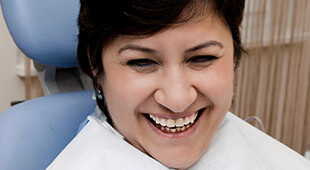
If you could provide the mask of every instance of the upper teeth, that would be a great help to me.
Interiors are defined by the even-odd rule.
[[[156,123],[156,124],[160,124],[162,126],[166,126],[170,128],[173,127],[181,127],[190,123],[193,123],[195,120],[198,114],[198,112],[196,112],[196,113],[186,117],[176,119],[172,119],[160,118],[156,116],[152,115],[149,115],[151,119],[152,118]]]

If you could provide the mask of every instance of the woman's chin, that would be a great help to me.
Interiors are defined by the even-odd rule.
[[[200,151],[198,152],[193,152],[193,150],[191,151],[184,151],[180,152],[176,151],[176,152],[171,151],[170,153],[160,153],[156,155],[154,155],[154,158],[166,166],[171,168],[178,169],[186,169],[190,167],[196,163],[199,159],[201,156]]]
[[[190,157],[185,157],[182,159],[176,159],[170,158],[170,160],[165,159],[165,161],[164,159],[162,163],[161,161],[161,163],[170,168],[177,169],[186,169],[190,167],[196,163],[197,161],[198,160],[188,159]]]

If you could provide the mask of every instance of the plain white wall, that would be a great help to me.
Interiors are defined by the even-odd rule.
[[[18,77],[16,73],[16,69],[18,50],[12,38],[9,33],[8,29],[6,25],[3,17],[1,7],[0,10],[0,114],[5,110],[9,108],[10,106],[10,102],[14,100],[23,99],[24,99],[24,84],[22,79]]]

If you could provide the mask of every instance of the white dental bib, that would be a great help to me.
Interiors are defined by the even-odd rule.
[[[272,170],[291,170],[295,169],[302,170],[310,170],[310,162],[294,151],[253,127],[229,112],[228,112],[217,131],[204,155],[200,159],[197,163],[190,168],[192,170]],[[83,129],[60,154],[47,169],[52,170],[111,170],[159,170],[170,169],[132,146],[124,140],[122,136],[109,125],[106,121],[102,121],[95,117],[89,116],[89,123]]]

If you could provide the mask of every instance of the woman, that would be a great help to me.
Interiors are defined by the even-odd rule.
[[[255,151],[262,146],[256,146],[255,139],[262,137],[244,135],[243,126],[252,129],[248,132],[262,134],[230,114],[226,115],[232,103],[234,72],[237,67],[243,50],[241,45],[239,29],[241,24],[244,6],[244,0],[231,0],[227,1],[209,0],[179,0],[157,1],[142,0],[122,1],[108,0],[104,1],[94,0],[81,0],[81,6],[79,18],[79,30],[78,60],[81,67],[92,79],[96,90],[97,102],[100,109],[83,130],[55,161],[49,168],[94,169],[132,169],[170,168],[183,169],[191,168],[202,169],[264,169],[288,167],[272,160],[260,158],[266,151]],[[291,159],[303,168],[309,165],[296,155]],[[274,146],[280,145],[273,140],[269,146]],[[267,137],[263,136],[261,141],[272,140]],[[296,154],[289,150],[284,152]]]

